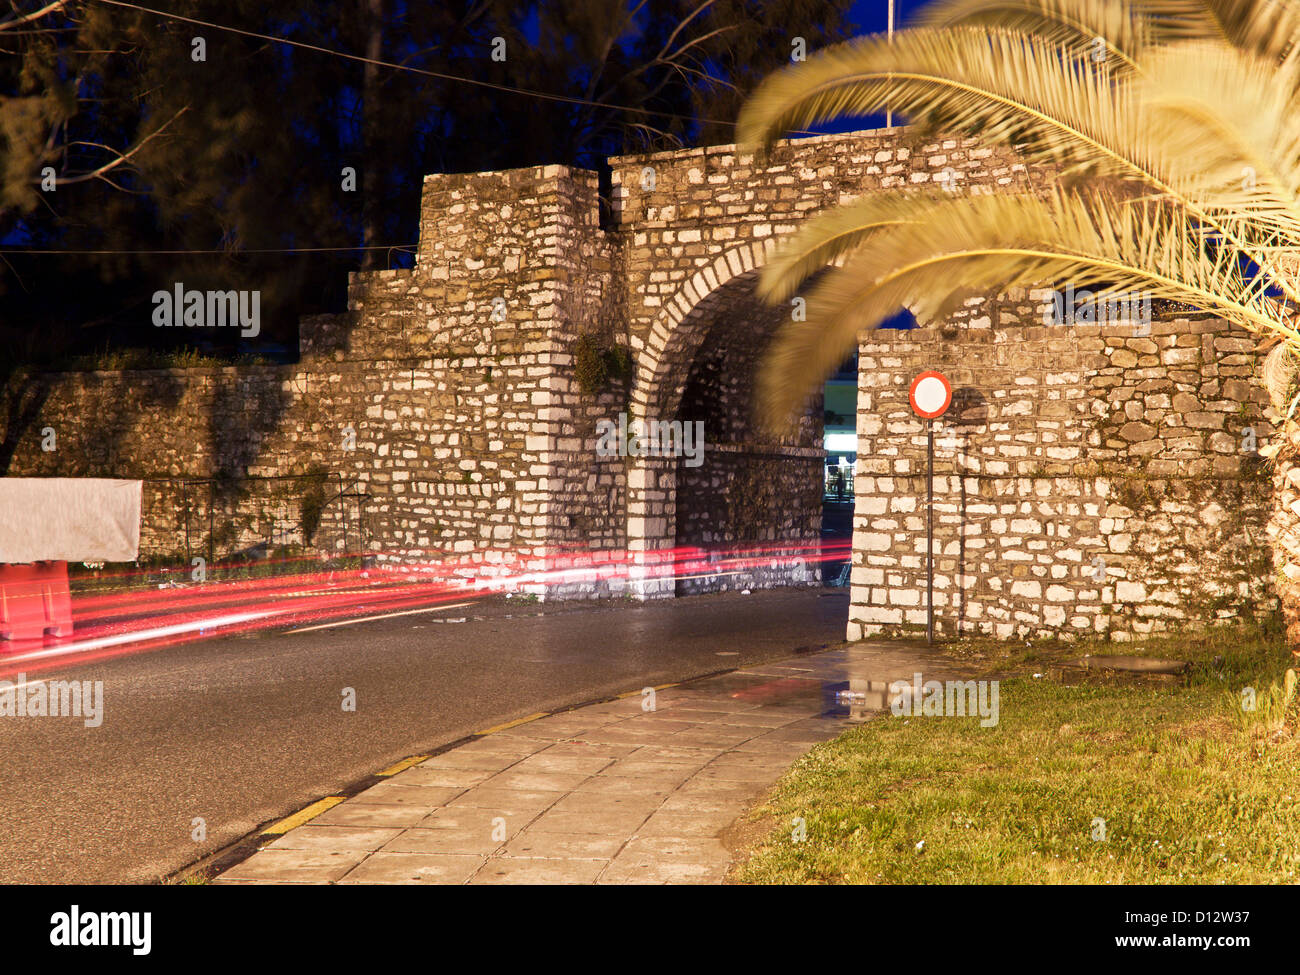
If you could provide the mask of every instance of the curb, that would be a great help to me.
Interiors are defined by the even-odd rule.
[[[408,757],[326,796],[321,797],[287,816],[265,824],[219,850],[201,857],[160,880],[163,885],[184,885],[196,880],[204,883],[247,859],[262,848],[268,840],[277,838],[390,777],[422,762],[482,738],[544,718],[639,695],[645,688],[637,689],[586,700],[545,712],[539,712],[494,726],[431,749],[426,753]],[[680,681],[648,686],[657,691],[680,686],[735,672],[743,668],[733,667],[702,674]]]

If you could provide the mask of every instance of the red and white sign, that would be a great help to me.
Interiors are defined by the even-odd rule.
[[[944,414],[950,406],[952,399],[952,387],[949,381],[942,373],[935,371],[924,371],[915,377],[910,386],[909,397],[911,407],[918,416],[927,419],[934,419]]]

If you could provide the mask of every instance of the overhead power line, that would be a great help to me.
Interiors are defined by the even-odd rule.
[[[342,58],[356,62],[456,83],[466,84],[517,95],[568,104],[604,108],[684,121],[736,126],[736,121],[688,116],[641,106],[631,106],[598,101],[505,85],[464,76],[455,75],[367,57],[304,42],[215,23],[142,6],[122,0],[95,0],[100,3],[134,10],[173,20]]]
[[[253,254],[282,254],[362,251],[367,250],[407,250],[416,248],[415,244],[398,245],[364,245],[329,247],[263,248],[236,249],[222,248],[198,249],[77,249],[36,249],[8,248],[0,249],[0,254],[31,255],[151,255],[222,254],[236,255]]]
[[[466,84],[510,94],[568,104],[644,114],[681,121],[715,124],[735,127],[737,123],[732,120],[695,117],[639,106],[630,106],[521,88],[367,57],[287,38],[270,35],[147,7],[122,0],[95,0],[102,4],[138,11],[150,15],[336,57],[356,62],[456,83]],[[240,249],[146,249],[134,250],[92,249],[72,250],[0,248],[0,255],[172,255],[203,254],[278,254],[344,252],[413,248],[415,244],[343,247]],[[820,133],[798,130],[793,135],[816,135]]]

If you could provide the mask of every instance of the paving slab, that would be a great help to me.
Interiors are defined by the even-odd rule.
[[[537,814],[499,815],[493,810],[470,807],[449,807],[435,810],[416,824],[420,829],[478,831],[490,836],[494,830],[508,840],[521,830]]]
[[[662,805],[663,800],[662,796],[619,793],[607,793],[575,792],[564,797],[551,806],[548,812],[569,812],[573,813],[606,812],[640,813],[644,816],[648,816]]]
[[[463,788],[410,785],[394,780],[388,780],[371,787],[359,794],[364,802],[383,804],[413,804],[429,808],[444,805],[463,794],[467,790]]]
[[[573,834],[596,832],[608,835],[630,837],[651,813],[646,810],[617,810],[588,808],[581,811],[548,811],[532,822],[528,828],[534,832],[551,832]]]
[[[626,841],[620,836],[601,833],[559,833],[527,829],[504,847],[503,856],[508,857],[566,859],[607,859],[616,856]]]
[[[681,783],[704,767],[708,760],[686,763],[656,761],[649,759],[625,758],[611,763],[596,774],[595,778],[643,776],[650,778],[657,778],[675,785]]]
[[[388,853],[451,854],[489,856],[503,845],[505,832],[499,821],[497,825],[490,822],[447,828],[414,828],[405,830],[384,844],[381,852]]]
[[[603,755],[553,754],[548,750],[526,758],[513,767],[511,771],[529,773],[543,772],[556,773],[579,773],[586,776],[596,775],[621,760]]]
[[[573,791],[577,793],[589,793],[609,796],[618,795],[667,797],[683,780],[675,775],[654,774],[626,776],[606,775],[594,776],[577,785]]]
[[[491,772],[499,771],[525,759],[504,756],[497,752],[469,751],[467,745],[443,754],[435,756],[423,762],[417,767],[437,769],[484,770]]]
[[[440,768],[420,765],[400,773],[400,784],[465,789],[475,786],[498,773],[490,768],[474,769]]]
[[[525,884],[529,885],[592,884],[609,862],[603,859],[563,858],[501,858],[490,859],[469,881],[474,884]]]
[[[479,856],[436,854],[411,854],[379,852],[370,856],[345,875],[339,882],[343,884],[387,884],[391,885],[424,884],[464,884],[481,868],[486,858]]]
[[[641,694],[536,718],[489,732],[402,771],[276,839],[216,879],[217,883],[467,884],[707,884],[724,882],[732,855],[719,837],[806,751],[885,709],[889,683],[920,672],[937,679],[964,676],[950,661],[897,644],[861,643],[657,690],[652,711],[645,711]],[[867,704],[841,705],[836,693],[853,688]]]
[[[326,852],[375,851],[400,834],[402,830],[395,828],[373,828],[346,826],[317,825],[313,822],[292,830],[270,844],[269,849],[287,849]]]
[[[735,818],[730,807],[716,812],[702,811],[698,809],[687,812],[665,810],[661,807],[638,828],[636,833],[637,837],[659,836],[685,838],[690,837],[716,837],[719,832],[731,824]]]
[[[408,804],[386,804],[355,802],[345,802],[310,820],[313,825],[357,826],[366,827],[406,827],[415,826],[428,816],[427,810],[419,806]]]
[[[561,792],[489,787],[485,785],[464,792],[446,805],[450,808],[469,807],[492,811],[494,815],[509,817],[525,815],[535,815],[552,805],[568,793]]]
[[[483,783],[484,787],[531,792],[551,792],[566,793],[575,789],[592,777],[586,773],[530,771],[522,771],[513,767],[491,777]]]
[[[219,880],[244,880],[289,883],[329,883],[337,881],[368,856],[366,851],[358,850],[335,853],[298,850],[275,850],[265,849],[223,873]]]

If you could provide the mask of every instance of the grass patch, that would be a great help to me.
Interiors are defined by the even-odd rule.
[[[145,557],[131,563],[68,563],[69,588],[73,594],[84,594],[179,587],[297,575],[308,573],[361,570],[366,567],[365,557],[356,555],[330,556],[294,545],[269,548],[265,558],[237,554],[207,565],[202,584],[195,579],[193,566],[185,554]],[[206,558],[206,549],[194,551],[194,555]]]
[[[733,874],[741,883],[1151,883],[1296,883],[1300,878],[1300,743],[1295,734],[1299,702],[1285,671],[1293,663],[1275,627],[1251,625],[1136,643],[1001,648],[964,643],[950,649],[993,672],[1016,675],[1000,683],[1000,722],[985,730],[976,719],[881,716],[809,752],[792,767],[749,819],[776,817],[777,823]],[[1087,653],[1172,657],[1193,662],[1188,677],[1165,688],[1117,682],[1069,686],[1033,676],[1048,660]],[[1242,691],[1255,689],[1256,711],[1241,710]],[[795,817],[805,820],[806,840],[794,842]]]
[[[235,365],[275,365],[274,359],[262,354],[249,352],[210,353],[191,347],[181,347],[169,350],[142,348],[106,348],[91,354],[57,357],[41,364],[44,369],[76,371],[110,371],[203,368],[220,368]]]

